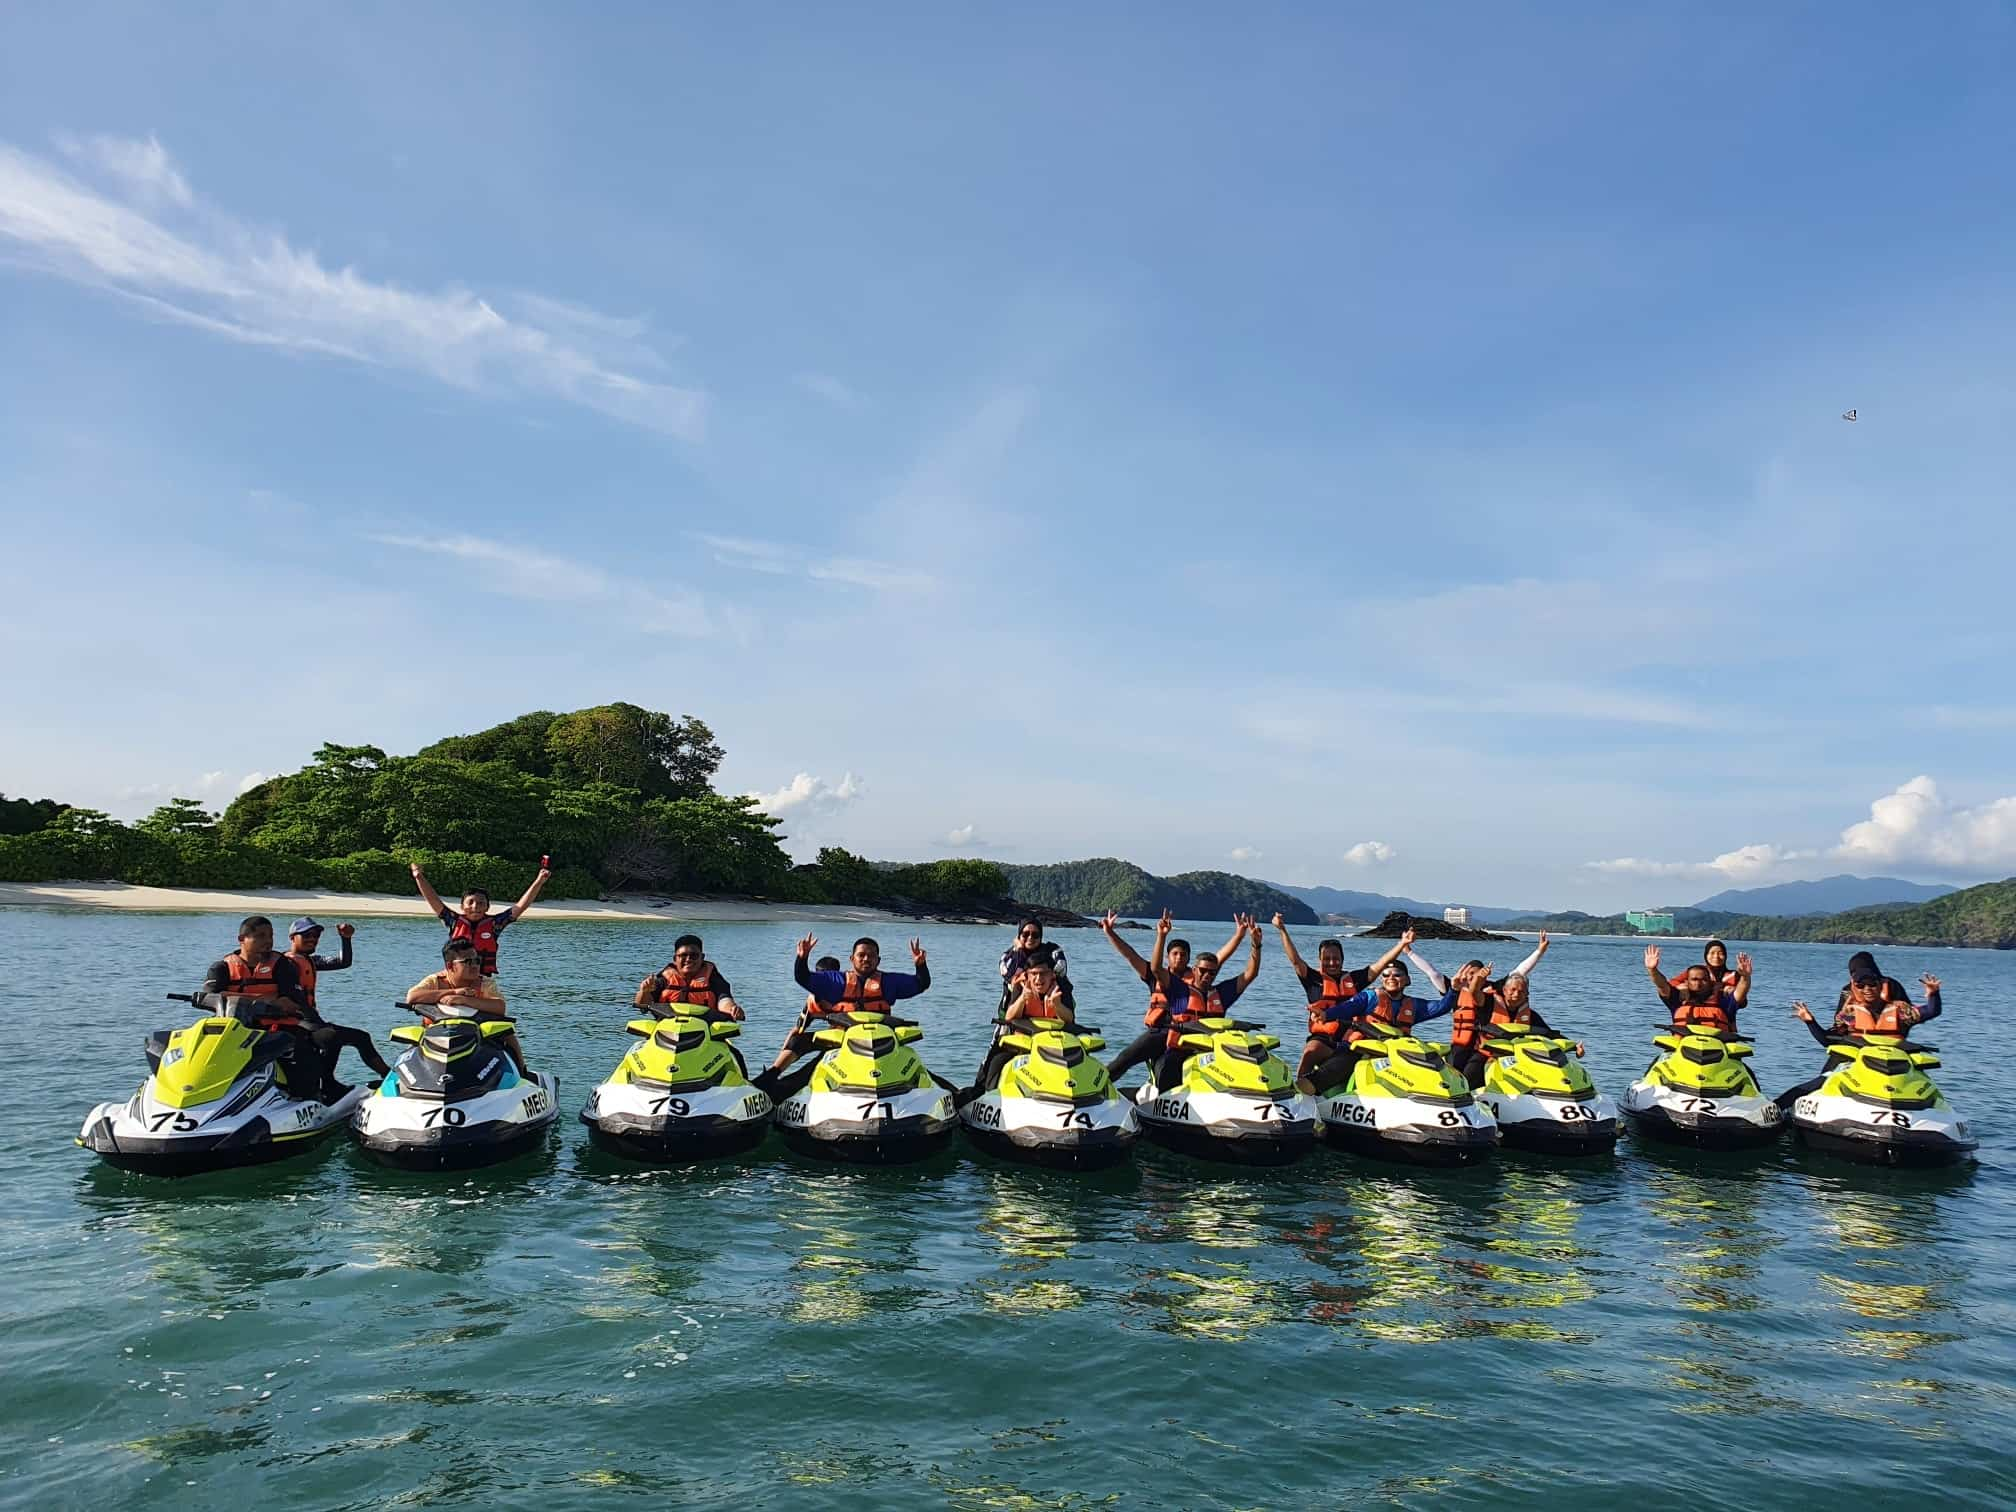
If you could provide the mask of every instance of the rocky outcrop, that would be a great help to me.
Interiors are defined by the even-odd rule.
[[[1414,929],[1417,939],[1457,941],[1506,941],[1516,937],[1446,923],[1440,919],[1415,917],[1401,911],[1393,911],[1359,937],[1396,939],[1409,928]]]

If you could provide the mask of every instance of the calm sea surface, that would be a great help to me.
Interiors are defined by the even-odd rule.
[[[589,1152],[574,1112],[624,1051],[628,993],[670,954],[666,927],[530,920],[504,937],[503,972],[531,1059],[559,1072],[565,1118],[544,1153],[475,1174],[420,1178],[377,1170],[346,1144],[267,1170],[166,1184],[106,1170],[71,1142],[87,1107],[138,1085],[144,1033],[187,1016],[160,993],[191,988],[231,942],[232,918],[0,909],[0,1024],[9,1106],[0,1134],[7,1199],[0,1243],[0,1505],[97,1507],[1304,1508],[1369,1505],[1613,1507],[2010,1506],[2016,1499],[2016,1112],[2001,1052],[2016,1016],[2016,953],[1878,950],[1891,975],[1945,978],[1942,1084],[1984,1140],[1979,1164],[1950,1174],[1867,1172],[1783,1150],[1757,1158],[1681,1158],[1624,1142],[1615,1160],[1579,1168],[1508,1155],[1487,1171],[1423,1175],[1328,1153],[1281,1173],[1225,1172],[1144,1149],[1134,1168],[1089,1178],[992,1165],[966,1152],[931,1168],[863,1173],[801,1163],[770,1142],[745,1162],[683,1172],[633,1168]],[[1535,1000],[1554,1023],[1587,1039],[1598,1084],[1616,1094],[1647,1061],[1655,1006],[1630,943],[1564,939],[1535,974]],[[928,1061],[963,1081],[978,1064],[1006,930],[928,926],[936,987],[919,1006]],[[1848,948],[1762,944],[1747,1023],[1767,1090],[1813,1073],[1819,1052],[1785,1006],[1797,995],[1832,1004]],[[398,992],[439,961],[437,924],[362,920],[353,972],[324,978],[323,1012],[384,1036]],[[793,926],[710,925],[707,945],[750,1012],[749,1059],[765,1062],[799,1002],[788,973]],[[1138,1021],[1141,992],[1095,931],[1063,932],[1085,1017],[1120,1042]],[[1294,1032],[1301,998],[1270,937],[1266,969],[1243,1011]],[[1222,943],[1225,924],[1187,927],[1199,949]],[[1466,947],[1435,945],[1429,956],[1448,970]]]

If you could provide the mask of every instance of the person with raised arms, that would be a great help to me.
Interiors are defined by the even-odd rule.
[[[451,938],[468,942],[476,951],[482,975],[489,977],[497,974],[498,938],[506,927],[518,921],[533,906],[552,874],[544,859],[534,879],[516,903],[498,913],[492,913],[490,894],[478,886],[464,891],[459,911],[450,909],[433,888],[419,862],[412,862],[409,869],[424,902],[449,930]]]
[[[1195,957],[1186,979],[1178,979],[1162,961],[1162,944],[1160,936],[1149,964],[1167,1004],[1168,1026],[1163,1032],[1164,1050],[1155,1074],[1156,1086],[1167,1089],[1177,1084],[1183,1063],[1200,1048],[1182,1043],[1185,1027],[1199,1020],[1226,1016],[1255,980],[1260,970],[1264,932],[1252,915],[1234,915],[1240,933],[1246,936],[1251,943],[1247,963],[1240,976],[1222,984],[1217,980],[1222,958],[1208,951]],[[1236,936],[1226,955],[1237,942]]]
[[[1644,967],[1656,993],[1672,1013],[1672,1028],[1683,1030],[1697,1028],[1726,1033],[1734,1033],[1737,1013],[1745,1004],[1749,982],[1747,956],[1739,956],[1739,970],[1743,973],[1734,987],[1726,989],[1717,984],[1706,962],[1690,965],[1683,973],[1669,981],[1660,971],[1661,948],[1650,944],[1644,951]]]
[[[910,939],[909,948],[915,969],[913,973],[882,972],[879,942],[868,936],[855,941],[848,969],[808,969],[808,961],[817,939],[809,934],[797,943],[793,964],[794,981],[808,993],[807,1010],[783,1042],[772,1065],[752,1080],[780,1103],[787,1096],[780,1078],[796,1059],[816,1048],[816,1019],[855,1013],[890,1014],[894,1003],[922,995],[931,985],[926,951],[917,938]]]
[[[290,947],[286,958],[293,964],[311,1015],[319,1016],[317,989],[320,974],[352,968],[354,926],[346,923],[336,926],[341,948],[336,958],[315,954],[325,927],[310,917],[305,916],[295,919],[290,927]],[[338,1025],[323,1019],[310,1031],[332,1077],[344,1046],[352,1047],[377,1077],[385,1076],[390,1069],[367,1030]]]
[[[1165,1045],[1169,1019],[1167,994],[1159,985],[1150,964],[1117,933],[1119,914],[1109,910],[1099,925],[1108,940],[1150,991],[1143,1022],[1145,1030],[1108,1065],[1109,1074],[1116,1084],[1124,1072],[1153,1058]],[[1165,907],[1156,925],[1156,956],[1159,961],[1166,953],[1168,977],[1174,981],[1188,982],[1192,972],[1188,940],[1167,938],[1173,928],[1172,914]],[[1220,961],[1228,957],[1246,931],[1243,924],[1235,923],[1235,932],[1213,959]]]
[[[1308,1033],[1295,1074],[1298,1085],[1307,1092],[1308,1080],[1316,1067],[1336,1052],[1341,1026],[1324,1015],[1329,1005],[1361,993],[1392,962],[1404,953],[1410,954],[1416,937],[1412,928],[1404,931],[1392,947],[1369,965],[1349,971],[1343,968],[1344,945],[1335,937],[1318,941],[1318,965],[1313,970],[1300,955],[1287,929],[1284,915],[1277,912],[1271,921],[1280,936],[1287,959],[1305,993],[1308,1006]]]
[[[1382,969],[1377,984],[1341,1001],[1333,1002],[1323,1010],[1325,1018],[1343,1027],[1343,1045],[1320,1065],[1298,1090],[1320,1092],[1347,1080],[1359,1055],[1378,1047],[1370,1032],[1352,1021],[1378,1022],[1410,1033],[1417,1024],[1452,1013],[1463,991],[1489,978],[1489,965],[1463,966],[1449,982],[1439,999],[1432,1003],[1408,994],[1412,974],[1406,964],[1396,959]]]
[[[1831,1024],[1824,1028],[1804,1000],[1791,1004],[1793,1015],[1804,1023],[1815,1041],[1825,1047],[1845,1041],[1858,1042],[1872,1034],[1907,1039],[1915,1026],[1939,1017],[1943,1010],[1940,979],[1930,973],[1920,977],[1927,996],[1922,1007],[1896,993],[1894,980],[1884,975],[1865,951],[1851,965],[1851,978]],[[1789,1110],[1798,1099],[1821,1088],[1831,1071],[1825,1066],[1820,1074],[1788,1089],[1774,1100],[1782,1110]]]
[[[1020,991],[1020,975],[1033,960],[1040,958],[1048,961],[1067,999],[1075,1007],[1075,994],[1069,976],[1068,962],[1063,947],[1044,941],[1042,923],[1032,918],[1023,921],[1018,928],[1016,939],[1003,953],[1000,964],[1002,983],[1001,1005],[1004,1010]]]
[[[1679,977],[1669,980],[1660,973],[1658,966],[1659,948],[1654,946],[1647,948],[1647,973],[1662,1001],[1677,1014],[1686,994],[1683,988],[1683,978],[1699,973],[1708,983],[1704,1001],[1727,997],[1737,1010],[1746,1005],[1751,988],[1752,962],[1748,953],[1739,953],[1734,969],[1727,967],[1727,946],[1719,939],[1711,939],[1704,947],[1703,962],[1685,969]]]
[[[1074,1011],[1067,999],[1062,980],[1045,957],[1037,955],[1018,973],[1019,985],[1014,999],[1001,1016],[1011,1024],[1026,1028],[1028,1020],[1051,1020],[1067,1027],[1075,1023]],[[962,1105],[992,1088],[1002,1070],[1020,1051],[1001,1045],[999,1032],[985,1059],[971,1087],[960,1089],[955,1098]]]

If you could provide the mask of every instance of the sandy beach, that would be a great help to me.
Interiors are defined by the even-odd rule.
[[[356,894],[282,889],[235,891],[151,887],[112,882],[77,881],[35,884],[0,883],[0,906],[76,907],[134,911],[266,914],[284,926],[287,918],[304,913],[331,923],[350,917],[398,915],[424,918],[424,906],[415,895]],[[674,924],[779,921],[913,922],[882,910],[838,905],[798,905],[746,900],[629,895],[610,901],[556,900],[535,905],[540,919],[645,920]]]

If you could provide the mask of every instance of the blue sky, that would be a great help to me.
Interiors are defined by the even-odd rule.
[[[2007,596],[2016,447],[2010,166],[2016,12],[1961,2],[1926,11],[1871,6],[1082,8],[285,7],[17,9],[0,56],[0,698],[0,788],[139,813],[172,791],[224,801],[248,775],[291,769],[326,738],[403,749],[526,711],[624,699],[708,719],[729,750],[724,786],[769,795],[795,846],[1033,861],[1095,854],[1489,903],[1623,907],[1840,869],[1962,881],[2016,873],[2016,702]]]

